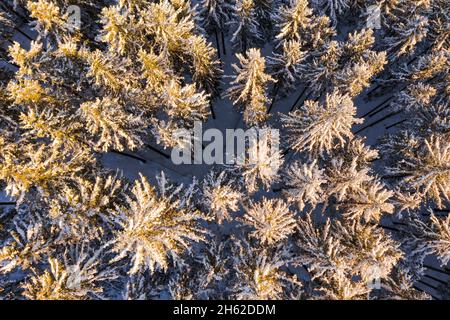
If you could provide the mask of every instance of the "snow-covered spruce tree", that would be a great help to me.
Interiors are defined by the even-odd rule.
[[[172,299],[188,300],[195,299],[201,300],[210,299],[223,299],[229,296],[229,288],[225,289],[219,287],[224,283],[230,279],[230,272],[228,266],[230,262],[229,249],[229,241],[224,241],[220,238],[220,242],[217,241],[209,243],[207,247],[201,250],[188,264],[180,266],[180,270],[176,270],[175,276],[169,281],[169,291]]]
[[[296,162],[290,166],[283,174],[283,190],[282,188],[283,196],[291,203],[296,203],[301,212],[305,207],[307,203],[314,207],[322,200],[324,191],[322,186],[327,183],[323,168],[319,170],[316,159],[309,164],[301,164]]]
[[[430,27],[427,36],[428,40],[432,43],[432,48],[435,50],[439,50],[450,47],[450,38],[449,19],[446,8],[448,4],[443,0],[435,0],[431,2],[432,9],[429,18]]]
[[[405,90],[401,91],[396,95],[396,99],[393,103],[394,108],[405,112],[411,114],[416,117],[420,113],[424,111],[429,108],[432,109],[431,103],[436,95],[437,91],[435,87],[425,84],[421,82],[420,84],[407,86]]]
[[[244,109],[244,113],[243,118],[245,122],[250,125],[255,125],[264,121],[267,117],[267,99],[266,92],[268,82],[275,80],[265,72],[265,58],[261,56],[261,50],[253,48],[248,50],[245,56],[241,54],[236,55],[239,60],[240,65],[232,64],[235,73],[231,86],[226,93],[232,100],[234,105],[242,105]]]
[[[6,90],[8,81],[13,77],[13,73],[5,68],[0,68],[0,138],[6,140],[10,140],[15,138],[14,136],[19,128],[19,122],[20,110],[12,105],[11,100]]]
[[[415,279],[409,272],[403,263],[393,269],[390,278],[383,282],[382,289],[381,293],[377,294],[377,298],[385,300],[385,299],[394,300],[430,300],[431,296],[424,292],[415,289],[414,285]]]
[[[371,77],[382,71],[386,62],[386,56],[384,52],[376,52],[370,49],[373,47],[375,40],[372,29],[364,29],[359,32],[355,32],[349,35],[347,41],[343,42],[332,41],[323,46],[311,59],[306,60],[302,67],[303,72],[302,77],[310,83],[310,87],[317,93],[325,91],[330,92],[334,89],[338,89],[343,93],[347,93],[352,96],[356,96],[365,88],[369,86]]]
[[[254,0],[237,0],[232,11],[232,19],[228,22],[233,28],[233,32],[231,40],[238,52],[245,52],[252,47],[262,42],[263,36],[261,32],[261,27],[258,22],[257,17],[255,2]]]
[[[232,269],[235,276],[232,289],[232,298],[242,300],[257,300],[261,299],[266,300],[297,299],[301,297],[302,293],[302,285],[298,278],[285,269],[293,260],[290,246],[283,245],[273,246],[272,248],[256,247],[246,240],[234,239],[233,253],[232,258],[234,268]]]
[[[271,40],[272,36],[273,20],[272,21],[273,12],[277,10],[277,6],[280,4],[280,0],[254,0],[255,13],[259,26],[263,32],[265,40]]]
[[[343,148],[338,149],[334,150],[333,154],[326,160],[333,161],[337,159],[341,160],[347,164],[355,164],[355,168],[361,170],[371,166],[372,162],[379,158],[379,154],[378,150],[373,147],[367,145],[364,138],[356,136],[346,143]]]
[[[277,17],[277,28],[279,29],[279,33],[276,36],[276,40],[278,41],[279,45],[287,41],[292,40],[301,42],[304,38],[304,35],[313,22],[312,9],[309,8],[307,0],[290,0],[289,5],[284,5],[280,8],[279,13]]]
[[[204,198],[204,204],[205,208],[215,219],[217,223],[221,224],[223,220],[232,220],[231,213],[237,211],[239,208],[239,202],[243,200],[244,194],[239,189],[238,183],[231,178],[229,178],[226,171],[219,172],[211,171],[206,177],[203,182],[202,194]]]
[[[39,38],[45,36],[47,41],[55,43],[60,41],[65,38],[67,34],[70,34],[91,48],[101,48],[101,44],[96,36],[101,28],[101,21],[98,17],[104,7],[113,4],[108,0],[100,0],[94,2],[90,0],[81,0],[76,2],[69,0],[14,0],[20,3],[25,12],[29,12],[30,17],[35,20],[30,23],[40,34]]]
[[[386,161],[386,172],[389,178],[398,185],[399,191],[405,194],[416,193],[422,194],[424,202],[430,200],[442,207],[449,198],[448,187],[446,172],[449,162],[447,149],[448,131],[448,91],[446,81],[448,74],[449,66],[447,54],[442,51],[434,51],[421,57],[414,64],[402,66],[394,75],[397,80],[406,84],[400,92],[395,95],[395,99],[392,104],[395,111],[404,113],[407,117],[398,132],[385,136],[381,142],[381,149]]]
[[[263,244],[272,245],[286,239],[289,235],[293,233],[296,226],[296,221],[293,213],[289,211],[289,206],[281,200],[271,200],[264,198],[258,203],[250,203],[247,208],[242,220],[244,224],[254,230],[250,234],[251,237],[259,241]]]
[[[8,46],[10,41],[12,41],[11,37],[12,37],[14,33],[14,29],[17,23],[14,18],[11,14],[5,11],[0,6],[0,28],[1,32],[0,37],[0,62],[4,62],[8,60],[7,50],[3,49]]]
[[[231,4],[227,1],[223,0],[201,0],[199,6],[199,15],[202,20],[202,23],[206,31],[211,32],[225,31],[226,25],[230,18],[230,14],[233,8]]]
[[[324,199],[326,205],[339,211],[345,219],[349,219],[365,223],[378,223],[384,215],[390,214],[394,214],[394,205],[392,204],[394,193],[390,191],[374,173],[372,169],[372,162],[378,158],[378,152],[365,146],[362,139],[352,139],[342,148],[337,148],[327,157],[323,160],[322,165],[325,169],[326,183],[324,186]]]
[[[376,278],[385,281],[389,280],[391,271],[402,255],[396,244],[381,228],[361,223],[355,220],[332,221],[328,218],[324,225],[312,219],[311,214],[299,221],[298,243],[299,247],[299,262],[305,265],[312,276],[312,282],[313,288],[312,295],[320,299],[366,299],[370,296],[372,288],[368,285]]]
[[[48,235],[48,226],[38,217],[29,214],[28,210],[20,210],[13,218],[9,219],[2,218],[2,224],[8,231],[1,237],[2,245],[0,252],[0,262],[1,264],[0,273],[6,274],[20,268],[24,272],[37,265],[44,258],[48,255],[54,243],[54,237]],[[17,283],[14,283],[12,290],[18,290]],[[33,214],[39,214],[39,212],[30,212]]]
[[[426,269],[425,259],[431,255],[436,258],[441,266],[445,268],[448,263],[450,257],[448,253],[449,245],[449,220],[447,216],[443,215],[439,215],[430,208],[428,210],[429,214],[424,214],[417,210],[412,209],[405,213],[401,223],[398,224],[400,229],[401,243],[406,256],[406,266],[414,278],[419,279],[425,275]]]
[[[334,26],[336,26],[338,22],[340,16],[344,14],[350,7],[350,2],[353,0],[312,0],[313,5],[316,7],[325,14],[329,16]]]
[[[281,53],[274,53],[272,57],[269,57],[268,64],[271,71],[272,76],[276,79],[276,84],[277,90],[281,89],[285,91],[292,90],[295,86],[296,82],[300,79],[300,72],[301,74],[300,65],[301,61],[305,58],[305,53],[301,51],[301,45],[298,41],[290,40],[283,43],[283,45]]]
[[[120,104],[119,100],[110,100],[109,97],[104,99],[98,99],[94,102],[88,102],[81,104],[79,110],[81,116],[86,122],[87,130],[96,138],[94,148],[104,151],[107,151],[114,147],[118,149],[122,149],[126,146],[131,149],[135,149],[139,145],[144,144],[138,134],[143,132],[144,124],[142,118],[138,115],[129,114]],[[137,130],[133,128],[138,128]]]
[[[3,153],[0,158],[0,179],[6,183],[6,192],[20,202],[31,189],[36,189],[41,196],[45,197],[49,197],[55,193],[60,192],[65,185],[73,181],[74,176],[89,171],[89,167],[94,165],[95,161],[85,150],[73,151],[69,152],[63,150],[60,146],[43,142],[41,143],[32,143],[24,141],[19,141],[15,143],[9,143],[1,140]]]
[[[307,151],[312,156],[322,155],[333,150],[337,146],[342,146],[346,143],[346,139],[354,137],[351,131],[352,124],[361,123],[362,120],[355,118],[356,109],[351,99],[348,95],[342,95],[335,91],[327,95],[323,104],[309,100],[305,102],[301,108],[286,115],[281,115],[281,120],[288,133],[288,141],[289,145],[294,151],[299,152]]]
[[[125,195],[128,190],[128,185],[117,174],[113,175],[106,172],[96,172],[90,177],[77,177],[71,184],[64,187],[59,196],[51,200],[48,211],[54,225],[64,226],[58,236],[61,242],[65,242],[69,243],[88,239],[93,240],[108,237],[111,233],[112,226],[110,225],[111,215],[111,211],[118,205],[122,204],[125,200]]]
[[[205,38],[201,36],[194,36],[190,38],[189,47],[189,52],[191,64],[191,71],[193,75],[193,79],[198,85],[202,89],[206,92],[211,95],[212,98],[218,97],[220,89],[220,79],[222,75],[222,71],[220,68],[219,60],[217,60],[217,52]]]
[[[390,140],[386,141],[383,147],[383,152],[398,152],[397,156],[391,156],[390,159],[391,166],[386,168],[386,172],[391,178],[396,179],[399,187],[406,192],[411,191],[419,193],[423,195],[425,201],[431,201],[435,202],[437,206],[442,208],[445,204],[445,202],[450,200],[450,144],[448,139],[448,135],[433,135],[425,139],[421,139],[415,136],[406,134],[396,138],[404,138],[400,141]]]
[[[378,53],[371,52],[367,57],[367,61],[362,61],[344,69],[341,74],[337,74],[334,85],[339,91],[346,92],[352,97],[356,96],[366,88],[369,87],[372,77],[382,71],[386,62],[386,55],[384,52]]]
[[[450,220],[449,216],[445,217],[436,216],[432,211],[428,219],[425,220],[417,214],[413,215],[406,220],[406,227],[403,228],[405,235],[406,246],[410,249],[410,255],[419,255],[422,259],[422,263],[426,256],[432,254],[437,257],[442,266],[446,266],[450,260]]]
[[[207,218],[190,205],[190,194],[185,194],[181,186],[177,187],[168,183],[164,175],[161,175],[159,185],[160,192],[150,185],[146,178],[142,176],[135,184],[132,190],[132,194],[127,200],[125,205],[117,207],[115,220],[120,225],[120,229],[117,233],[112,250],[118,254],[112,261],[119,261],[126,258],[131,257],[131,267],[128,272],[134,274],[141,270],[166,270],[171,263],[177,264],[181,261],[183,252],[189,249],[189,244],[193,242],[204,241],[206,232],[201,226],[200,220]]]
[[[57,12],[64,17],[65,23],[64,21],[65,26],[72,31],[76,31],[76,35],[90,47],[98,47],[99,44],[95,36],[100,29],[100,25],[98,17],[103,7],[111,4],[111,0],[100,0],[96,1],[86,0],[80,0],[76,1],[68,0],[35,0],[31,1],[27,0],[14,0],[14,8],[15,12],[31,13],[37,16],[43,17],[47,15],[49,22],[53,18],[50,16],[57,17],[53,14]],[[75,5],[80,9],[78,12],[76,7],[72,7]],[[23,15],[18,18],[24,19]]]
[[[283,156],[279,147],[279,137],[267,127],[258,129],[261,131],[258,137],[252,135],[251,140],[244,154],[238,156],[233,167],[230,170],[239,177],[246,190],[251,194],[254,193],[262,187],[268,190],[272,184],[278,182],[280,178],[279,172],[284,161]]]
[[[419,82],[424,82],[435,85],[442,90],[445,95],[447,89],[445,83],[442,83],[442,80],[445,80],[450,68],[448,53],[444,50],[435,50],[418,58],[417,61],[411,64],[402,64],[399,69],[392,74],[395,80],[401,83],[406,83],[407,85],[416,84]]]
[[[330,24],[330,19],[325,15],[315,15],[307,0],[290,0],[287,5],[282,6],[275,17],[277,33],[276,38],[276,46],[278,47],[287,41],[294,40],[301,43],[303,52],[304,51],[312,52],[318,50],[323,46],[329,42],[336,32]]]
[[[387,45],[389,48],[390,53],[391,51],[390,57],[399,56],[413,52],[416,45],[425,38],[428,30],[428,21],[426,17],[421,16],[417,16],[412,19],[408,20],[405,22],[400,22],[392,27],[392,29],[396,35],[386,39]]]
[[[414,52],[416,45],[426,38],[428,34],[430,25],[429,20],[432,16],[431,13],[435,13],[434,19],[440,19],[442,13],[437,13],[441,10],[438,3],[434,8],[435,1],[424,0],[426,1],[403,0],[405,1],[386,1],[379,3],[382,12],[383,32],[385,38],[383,45],[389,53],[390,60]]]
[[[308,6],[308,2],[304,0],[292,0],[287,4],[280,7],[279,11],[272,16],[276,23],[275,27],[276,31],[274,52],[269,59],[269,64],[272,74],[277,81],[274,90],[275,97],[280,90],[284,94],[292,90],[297,81],[299,80],[301,72],[301,62],[318,47],[322,45],[322,41],[328,41],[328,37],[332,35],[327,33],[328,29],[322,27],[322,19],[312,14],[312,10]]]
[[[375,179],[374,179],[362,184],[360,188],[358,188],[348,195],[347,197],[339,207],[345,208],[344,216],[354,219],[361,220],[367,222],[374,221],[379,222],[384,213],[394,213],[394,206],[389,201],[394,194],[390,191],[386,190],[384,185]]]
[[[99,271],[100,263],[103,262],[101,258],[101,251],[94,252],[80,248],[76,248],[64,253],[64,261],[53,258],[48,258],[48,269],[41,274],[36,274],[23,284],[25,298],[36,300],[82,300],[100,298],[102,297],[103,290],[100,284],[103,281],[112,279],[115,275],[109,271]]]
[[[336,157],[336,159],[331,158],[326,169],[327,182],[329,183],[325,194],[329,197],[333,197],[337,199],[337,201],[342,201],[355,192],[363,190],[363,185],[370,182],[372,178],[369,173],[369,169],[366,165],[360,166],[357,159],[353,159],[349,160],[344,157]]]

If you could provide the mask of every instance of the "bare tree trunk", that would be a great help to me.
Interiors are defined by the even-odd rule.
[[[227,55],[225,43],[225,38],[224,33],[225,32],[221,31],[222,47],[224,56],[225,55]]]
[[[385,116],[363,127],[355,132],[355,134],[357,134],[371,127],[372,127],[377,124],[391,117],[401,113],[403,111],[394,111],[396,112],[392,112]]]
[[[268,114],[270,113],[273,106],[276,100],[279,90],[281,86],[280,86],[278,81],[275,85],[274,91],[271,103],[267,111],[267,115]]]
[[[425,275],[423,276],[439,283],[444,285],[448,285],[448,282],[442,280],[437,278],[430,275]]]
[[[367,116],[371,116],[372,113],[377,110],[387,102],[388,102],[394,98],[395,97],[391,96],[384,100],[379,104],[360,117],[361,118],[365,118]]]
[[[415,285],[412,287],[417,290],[425,293],[429,295],[436,300],[440,300],[440,299],[434,296],[430,293],[422,289],[421,289]]]
[[[212,101],[210,101],[210,105],[209,103],[210,107],[211,115],[214,120],[216,119],[216,115],[214,110]]]
[[[445,270],[436,268],[432,266],[428,265],[424,263],[423,266],[426,268],[439,273],[450,275],[450,272],[446,267]]]
[[[138,156],[134,155],[119,151],[115,150],[111,150],[111,152],[116,154],[131,158],[142,162],[142,163],[146,163],[147,161],[144,159]]]
[[[17,11],[9,5],[6,1],[2,1],[0,4],[5,10],[5,11],[9,11],[9,12],[14,14],[20,18],[23,22],[28,23],[30,22],[30,19],[27,17],[23,15],[19,12]]]
[[[218,32],[216,28],[214,32],[215,34],[216,44],[217,48],[218,58],[221,59],[220,48],[220,43],[219,41]]]
[[[0,206],[7,206],[14,205],[14,207],[17,203],[15,202],[0,202]]]
[[[170,156],[161,151],[154,147],[149,144],[146,144],[147,148],[148,148],[153,151],[168,159],[170,159]]]
[[[304,94],[307,89],[307,88],[306,84],[305,86],[301,93],[293,104],[290,110],[291,111],[293,111],[300,100]],[[310,92],[307,97],[309,97],[309,96],[311,92]]]
[[[389,129],[403,123],[407,121],[409,119],[404,119],[388,126],[386,126],[386,129]]]

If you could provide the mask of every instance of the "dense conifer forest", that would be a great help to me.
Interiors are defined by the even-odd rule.
[[[0,300],[177,299],[281,300],[450,299],[450,1],[444,0],[1,0],[0,5]],[[250,161],[175,165],[170,157],[176,149],[190,150],[196,142],[179,133],[194,131],[198,123],[220,135],[230,129],[279,131],[279,149]],[[245,154],[256,155],[273,145],[274,134],[246,147]],[[201,142],[200,149],[208,152],[208,141]]]

